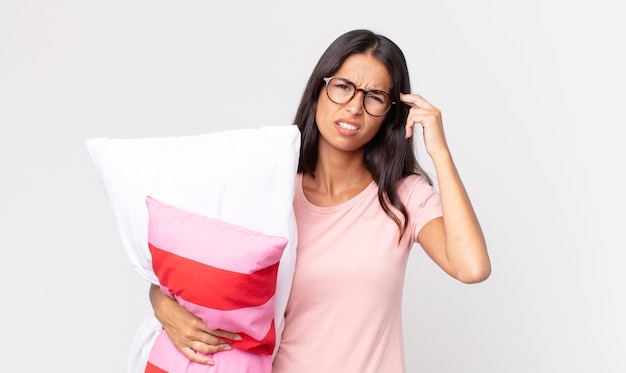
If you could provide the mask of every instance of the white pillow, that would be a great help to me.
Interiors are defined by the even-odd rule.
[[[145,203],[147,195],[189,211],[270,235],[284,237],[289,240],[280,262],[276,299],[276,329],[278,342],[284,326],[284,314],[295,268],[295,253],[297,234],[295,218],[293,214],[293,199],[300,144],[300,133],[295,125],[238,129],[192,136],[126,139],[96,138],[86,140],[86,144],[104,186],[123,245],[133,266],[141,276],[158,285],[158,280],[153,271],[148,243],[148,214]],[[139,330],[136,350],[143,350],[141,358],[131,356],[131,360],[138,359],[137,364],[143,369],[147,360],[145,340],[154,340],[153,331]],[[157,330],[153,321],[143,327]]]

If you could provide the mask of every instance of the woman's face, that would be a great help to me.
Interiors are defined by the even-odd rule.
[[[330,100],[324,87],[320,92],[316,114],[316,121],[320,134],[320,146],[329,146],[334,149],[347,152],[361,150],[375,135],[383,123],[385,116],[377,117],[368,114],[363,107],[363,91],[357,91],[353,98],[344,104],[338,104]],[[378,90],[389,93],[392,87],[392,79],[384,64],[369,54],[354,54],[347,58],[339,69],[332,75],[344,78],[352,82],[356,87],[367,91]]]

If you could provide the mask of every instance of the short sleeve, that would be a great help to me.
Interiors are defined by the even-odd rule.
[[[409,216],[409,230],[414,240],[425,225],[432,220],[443,216],[441,205],[440,195],[436,189],[428,183],[427,179],[419,175],[409,175],[401,181],[398,191],[400,197],[406,206]]]

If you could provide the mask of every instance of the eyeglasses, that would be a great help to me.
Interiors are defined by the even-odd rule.
[[[352,100],[358,91],[363,91],[363,107],[368,114],[378,117],[383,116],[390,110],[391,106],[395,104],[388,93],[380,90],[366,90],[359,88],[352,82],[344,78],[335,76],[333,77],[327,77],[323,78],[326,85],[326,92],[329,99],[336,104],[344,104]]]

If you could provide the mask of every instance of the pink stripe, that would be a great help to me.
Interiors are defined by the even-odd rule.
[[[180,372],[191,373],[270,373],[272,368],[272,357],[269,355],[251,353],[234,348],[234,349],[209,355],[209,357],[215,361],[215,366],[200,364],[191,362],[175,348],[165,332],[161,332],[157,338],[149,356],[149,361],[156,366],[168,372],[176,373]]]
[[[261,233],[201,215],[188,212],[173,206],[167,205],[151,197],[147,197],[146,202],[150,216],[148,232],[149,236],[149,242],[163,250],[169,251],[177,255],[227,270],[247,274],[269,266],[279,261],[288,242],[285,238],[265,235]]]
[[[189,302],[177,296],[176,300],[188,310],[201,319],[212,329],[221,329],[236,333],[244,332],[256,340],[261,340],[267,335],[274,317],[275,300],[273,295],[265,304],[255,307],[250,307],[231,310],[218,310],[200,306],[196,304]],[[166,288],[161,288],[165,293],[169,293]]]

